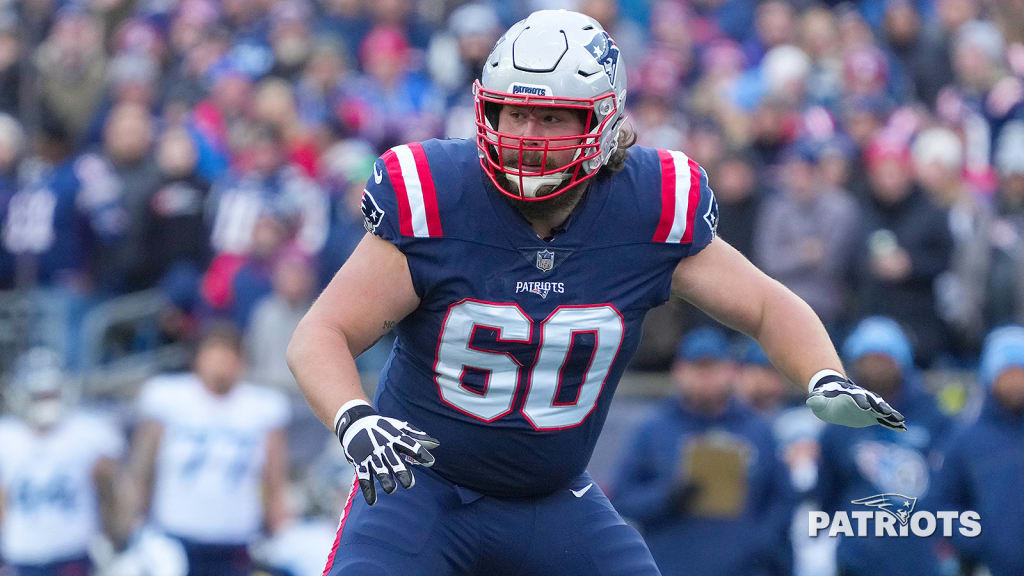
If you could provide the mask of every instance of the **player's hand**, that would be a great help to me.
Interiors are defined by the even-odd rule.
[[[806,402],[818,418],[826,422],[852,427],[864,427],[877,424],[893,430],[907,431],[903,415],[894,409],[880,396],[855,384],[850,380],[834,372],[829,372],[813,378],[809,386],[810,395]]]
[[[363,401],[353,401],[344,406],[335,423],[335,431],[344,449],[345,455],[355,468],[359,485],[365,499],[370,506],[378,499],[373,477],[377,479],[385,493],[392,494],[400,483],[404,488],[411,488],[416,481],[406,462],[430,467],[435,460],[428,450],[439,446],[439,441],[403,421],[379,415],[370,405]]]

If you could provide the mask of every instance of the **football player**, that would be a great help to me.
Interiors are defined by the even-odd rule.
[[[189,576],[248,576],[252,568],[248,547],[264,528],[272,534],[286,522],[284,495],[287,478],[286,426],[290,410],[286,398],[279,392],[240,381],[244,367],[240,335],[231,325],[217,324],[210,327],[198,345],[192,373],[159,376],[145,383],[137,401],[141,422],[134,437],[132,465],[140,491],[140,514],[147,517],[152,527],[180,541],[186,552]]]
[[[475,86],[476,140],[438,140],[395,146],[376,161],[362,200],[367,234],[297,328],[288,351],[288,361],[316,415],[334,430],[358,473],[347,502],[325,575],[377,574],[657,574],[657,569],[639,534],[623,522],[585,470],[617,383],[639,342],[644,313],[673,296],[690,301],[723,322],[756,338],[776,366],[791,380],[809,386],[811,407],[823,419],[847,425],[904,428],[903,417],[880,398],[849,381],[825,329],[809,307],[715,236],[719,211],[702,167],[680,152],[638,147],[623,118],[627,74],[618,46],[594,19],[569,11],[538,11],[513,26],[496,43]],[[372,404],[364,397],[353,358],[394,328],[397,338]]]
[[[113,541],[120,541],[127,531],[127,525],[115,495],[120,459],[124,450],[124,439],[120,430],[101,416],[73,407],[76,386],[64,369],[60,356],[50,349],[35,348],[20,357],[13,372],[8,399],[12,414],[0,420],[0,554],[13,569],[14,576],[87,576],[94,569],[88,554],[90,546],[104,530]]]

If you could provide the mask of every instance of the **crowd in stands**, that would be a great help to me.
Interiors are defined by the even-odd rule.
[[[977,368],[986,335],[1006,324],[1024,324],[1024,3],[1020,0],[530,0],[523,2],[428,0],[0,0],[0,293],[29,297],[61,317],[16,335],[20,351],[42,343],[57,350],[71,373],[81,366],[83,316],[98,305],[138,291],[156,291],[166,299],[156,338],[163,342],[193,342],[211,324],[228,320],[242,331],[248,381],[290,391],[289,443],[292,456],[327,435],[299,400],[282,352],[296,323],[365,233],[358,201],[374,159],[393,145],[431,138],[473,138],[475,133],[471,85],[501,31],[534,9],[566,6],[595,16],[621,47],[628,76],[627,114],[643,145],[680,150],[705,166],[721,209],[719,235],[813,306],[838,344],[856,340],[863,318],[889,317],[880,336],[846,359],[883,352],[908,380],[907,395],[920,393],[918,368]],[[829,482],[831,505],[897,485],[867,479],[851,453],[828,459],[839,468],[818,470],[819,453],[850,446],[839,434],[781,414],[775,389],[747,371],[730,375],[727,417],[738,420],[736,436],[774,451],[749,410],[773,421],[791,479],[791,505],[815,498],[819,476]],[[981,413],[997,415],[999,431],[975,428],[950,436],[955,467],[932,471],[933,437],[911,447],[952,505],[1001,507],[972,491],[971,466],[995,466],[965,447],[972,437],[993,443],[1020,432],[1020,420],[988,398]],[[717,346],[675,351],[681,336],[711,321],[676,302],[651,313],[634,369],[678,373],[678,362],[725,358]],[[617,506],[673,541],[723,511],[754,521],[732,494],[704,501],[684,491],[665,495],[678,510],[704,505],[699,523],[666,517],[666,502],[631,502],[606,479]],[[950,428],[926,399],[905,411],[913,429]],[[718,471],[742,468],[744,454],[714,446],[689,458],[717,458]],[[328,452],[309,479],[344,476],[345,460]],[[641,459],[647,448],[639,439],[625,474],[656,476]],[[779,463],[764,462],[749,486],[766,491]],[[382,367],[386,342],[360,360],[368,372]],[[1014,561],[967,545],[969,562]],[[797,565],[816,575],[815,554],[797,546]],[[340,487],[330,483],[322,510],[336,515]],[[1002,516],[1006,543],[1022,534],[1019,520]],[[1013,481],[1000,472],[998,497],[1014,498]],[[849,547],[838,555],[848,574],[859,574]],[[658,415],[669,422],[681,409],[674,405]],[[876,445],[918,442],[885,436]],[[762,552],[778,543],[754,541]]]
[[[908,330],[922,366],[973,363],[986,330],[1024,317],[1024,22],[1015,0],[873,0],[836,4],[786,0],[498,2],[254,0],[28,0],[0,2],[0,289],[34,290],[61,299],[79,312],[119,294],[158,287],[173,305],[163,325],[164,338],[192,338],[198,325],[213,318],[230,318],[242,327],[287,326],[340,265],[362,235],[357,198],[375,157],[393,144],[435,137],[474,137],[471,83],[500,31],[533,8],[565,5],[592,14],[609,30],[627,56],[629,117],[644,145],[682,150],[706,167],[722,208],[721,236],[812,304],[837,339],[858,319],[871,314],[890,314]],[[663,351],[637,365],[664,370],[671,358],[671,343]],[[277,365],[267,378],[289,378]],[[74,366],[77,342],[64,351]],[[663,339],[674,343],[678,328]]]

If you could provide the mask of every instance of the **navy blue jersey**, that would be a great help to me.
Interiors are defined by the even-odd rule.
[[[0,238],[4,250],[13,255],[32,254],[37,258],[37,280],[44,285],[56,284],[64,274],[85,272],[86,265],[92,263],[96,273],[109,270],[108,280],[117,276],[110,257],[122,241],[126,223],[122,199],[122,186],[107,161],[97,154],[84,154],[52,166],[31,160],[22,186],[7,199]],[[96,278],[103,287],[109,287],[103,278]]]
[[[476,143],[468,140],[429,141],[394,147],[377,160],[362,200],[367,230],[389,241],[405,254],[420,306],[396,326],[396,341],[374,399],[380,413],[406,420],[441,440],[434,469],[448,480],[489,495],[514,497],[544,494],[565,486],[584,471],[606,416],[617,383],[639,343],[644,313],[669,299],[672,272],[680,260],[704,249],[714,237],[719,212],[703,170],[683,154],[634,146],[621,173],[595,176],[582,200],[557,235],[549,241],[540,240],[524,217],[491,184],[479,165]]]

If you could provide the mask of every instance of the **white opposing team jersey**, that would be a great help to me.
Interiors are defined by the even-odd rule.
[[[204,543],[229,544],[247,543],[259,532],[263,520],[262,481],[269,432],[286,426],[289,416],[288,400],[278,391],[239,382],[226,396],[217,396],[206,389],[193,373],[157,377],[146,383],[140,394],[138,407],[141,418],[159,422],[163,429],[156,464],[151,519],[157,527],[170,534]]]
[[[84,555],[91,540],[100,530],[99,509],[93,474],[96,463],[103,458],[121,458],[125,448],[124,437],[116,427],[98,415],[72,412],[52,429],[44,433],[38,433],[19,420],[11,417],[0,419],[0,479],[6,499],[6,508],[0,533],[0,552],[6,561],[16,564],[36,565]]]

